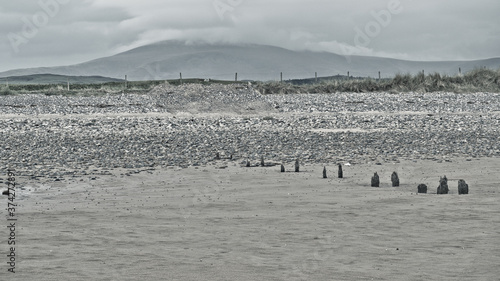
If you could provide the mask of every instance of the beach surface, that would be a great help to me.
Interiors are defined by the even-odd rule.
[[[497,280],[500,273],[500,156],[500,95],[486,93],[455,95],[450,93],[393,95],[368,93],[328,95],[261,96],[250,88],[206,87],[176,88],[164,85],[146,96],[65,97],[9,96],[0,102],[0,180],[5,190],[10,168],[15,176],[16,189],[15,200],[0,197],[2,224],[0,247],[2,254],[0,280],[150,280]],[[10,273],[9,258],[9,202],[15,203],[15,274]],[[440,177],[447,175],[450,194],[436,195]],[[464,179],[469,186],[469,195],[458,195],[458,179]],[[376,171],[380,177],[380,187],[370,187],[370,179]],[[391,187],[391,173],[399,174],[400,186]],[[429,186],[426,194],[416,193],[419,183]],[[337,164],[342,164],[344,179],[337,178]],[[300,163],[300,173],[293,172],[296,158]],[[328,178],[321,175],[325,166]],[[286,173],[279,172],[283,163]]]

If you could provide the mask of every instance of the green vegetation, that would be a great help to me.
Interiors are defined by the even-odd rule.
[[[397,74],[393,79],[350,78],[339,76],[327,80],[323,78],[317,84],[314,79],[305,79],[301,80],[279,82],[255,82],[253,86],[263,94],[324,93],[349,92],[390,92],[394,93],[409,92],[437,92],[441,91],[461,93],[476,92],[500,92],[500,70],[477,69],[460,76],[449,76],[436,73],[427,75],[420,73],[415,75],[407,74]],[[0,96],[20,94],[71,95],[81,95],[85,96],[128,93],[133,94],[146,94],[155,87],[166,82],[163,80],[157,81],[120,81],[101,83],[70,83],[70,91],[67,87],[67,83],[37,84],[8,84],[0,85]],[[197,79],[167,80],[170,85],[177,86],[181,84],[223,84],[246,83],[242,82]],[[79,76],[80,81],[86,80]],[[86,79],[97,79],[95,77]]]

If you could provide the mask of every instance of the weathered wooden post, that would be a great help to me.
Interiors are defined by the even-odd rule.
[[[374,187],[379,187],[380,183],[379,177],[377,173],[378,172],[375,172],[373,177],[371,179],[371,186]]]
[[[235,76],[235,82],[239,81],[238,80],[238,74],[236,71]]]
[[[459,67],[459,75],[461,75],[462,74],[461,69],[461,67]]]
[[[342,164],[339,163],[338,166],[338,178],[343,178],[343,175]]]
[[[380,82],[381,78],[381,73],[382,72],[378,71],[378,76],[380,78],[378,78]]]
[[[9,80],[10,79],[6,78],[6,86],[8,90],[9,88]]]
[[[265,165],[264,156],[261,156],[261,166],[264,167]]]
[[[299,172],[300,167],[299,160],[300,159],[296,159],[295,164],[295,172]]]
[[[327,178],[327,176],[326,165],[323,170],[323,178]]]
[[[182,74],[180,71],[180,83],[182,86],[183,83]]]
[[[283,164],[281,164],[281,173],[284,173],[285,172],[285,168]]]
[[[427,193],[427,186],[425,184],[422,184],[418,185],[418,193]]]
[[[283,80],[283,74],[284,73],[280,72],[280,82],[284,81]]]
[[[348,70],[347,75],[348,80],[350,80],[350,72]]]
[[[125,75],[125,89],[129,88],[128,87],[128,82],[127,75]]]
[[[460,195],[464,194],[462,195],[468,194],[468,189],[469,191],[468,184],[462,179],[461,178],[458,182],[458,191],[459,195]]]
[[[394,187],[398,187],[399,185],[399,178],[397,173],[395,172],[393,172],[391,176],[392,186]]]
[[[440,178],[440,184],[437,189],[437,194],[448,194],[449,190],[447,183],[447,177],[445,176],[442,178]]]
[[[318,81],[318,76],[316,71],[315,73],[315,83],[319,82]]]

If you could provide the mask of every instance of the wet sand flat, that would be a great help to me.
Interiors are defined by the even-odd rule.
[[[17,280],[30,280],[34,275],[39,280],[498,280],[500,259],[500,200],[498,170],[500,160],[496,158],[466,159],[457,158],[449,162],[424,161],[374,164],[356,164],[344,166],[344,179],[337,179],[337,166],[327,167],[329,178],[323,180],[320,165],[302,165],[300,173],[279,173],[279,166],[246,168],[233,161],[217,161],[204,167],[150,169],[133,175],[116,168],[110,175],[78,178],[64,182],[43,183],[20,177],[23,188],[18,197]],[[450,195],[435,195],[438,181],[441,175],[448,175]],[[457,195],[457,180],[464,178],[470,186],[470,195]],[[390,174],[396,170],[401,180],[401,187],[390,187]],[[369,181],[375,171],[381,176],[381,188],[372,188]],[[429,194],[416,194],[419,183],[427,183]],[[287,163],[286,169],[291,171],[294,163]]]

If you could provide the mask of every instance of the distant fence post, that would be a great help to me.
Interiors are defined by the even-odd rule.
[[[348,70],[347,75],[348,81],[350,78],[350,72]]]
[[[380,82],[381,78],[381,73],[382,72],[378,71],[378,76],[380,78],[378,78]]]
[[[128,85],[127,75],[125,75],[125,89],[127,89]]]
[[[183,84],[182,73],[181,71],[180,74],[180,84]]]
[[[283,74],[284,73],[280,72],[280,82],[284,81],[283,80]]]
[[[238,80],[238,74],[236,71],[235,76],[235,82],[239,81]]]
[[[317,84],[318,80],[318,76],[316,71],[315,73],[315,81]]]

